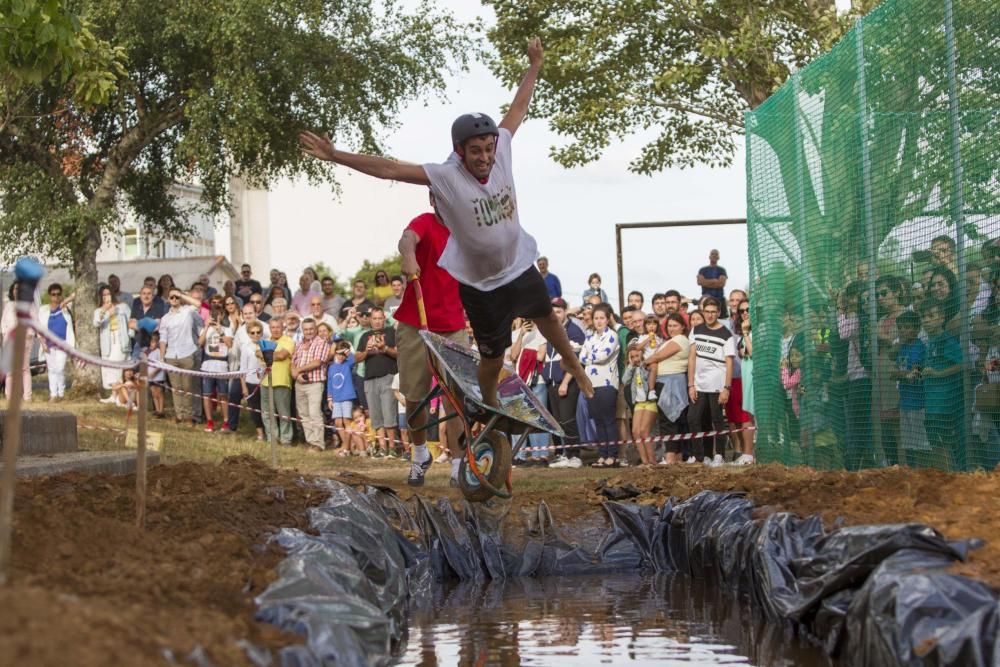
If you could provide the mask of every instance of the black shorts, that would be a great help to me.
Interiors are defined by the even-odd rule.
[[[531,267],[509,283],[489,291],[484,291],[459,283],[459,292],[466,314],[469,319],[481,357],[489,359],[500,358],[511,343],[511,326],[515,317],[538,319],[548,317],[553,309],[544,280],[535,266]]]

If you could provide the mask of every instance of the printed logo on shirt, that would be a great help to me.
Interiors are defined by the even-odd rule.
[[[492,226],[505,221],[512,221],[516,210],[516,203],[511,185],[507,185],[502,188],[500,192],[483,198],[476,198],[472,200],[477,226]]]

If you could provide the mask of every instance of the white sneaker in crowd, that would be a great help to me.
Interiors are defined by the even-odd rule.
[[[716,454],[710,465],[714,467],[718,467],[724,465],[724,457],[720,454]]]
[[[569,460],[566,456],[562,455],[558,455],[549,463],[548,468],[569,468],[570,466]]]
[[[108,404],[115,403],[116,401],[114,395],[99,400],[100,403],[104,404]]]
[[[694,464],[698,462],[694,456],[690,456],[685,462],[689,464]]]
[[[582,460],[578,457],[569,457],[567,467],[577,469],[583,466]]]
[[[669,465],[669,464],[666,459],[667,458],[664,458],[658,461],[658,465]]]
[[[656,401],[657,399],[657,394],[655,390],[650,390],[647,395],[647,401]]]
[[[711,460],[708,456],[704,457],[702,463],[707,466],[711,466],[712,464],[712,458]]]
[[[744,454],[737,459],[735,463],[738,465],[751,465],[755,463],[754,455]]]

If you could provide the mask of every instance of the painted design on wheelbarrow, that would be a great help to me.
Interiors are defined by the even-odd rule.
[[[510,498],[510,468],[513,455],[526,443],[528,433],[544,431],[558,437],[565,436],[561,426],[544,407],[526,384],[514,373],[501,379],[498,388],[499,409],[483,403],[477,377],[479,356],[476,351],[453,342],[424,329],[420,334],[428,349],[432,370],[439,383],[439,390],[444,394],[454,413],[447,418],[460,417],[466,423],[464,442],[472,441],[462,462],[459,477],[459,483],[464,496],[471,501],[484,501],[494,496]],[[482,424],[482,429],[472,438],[471,422]],[[519,435],[513,449],[508,438],[512,435]]]

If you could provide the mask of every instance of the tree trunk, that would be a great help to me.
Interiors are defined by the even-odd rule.
[[[97,305],[97,294],[98,276],[96,257],[101,244],[101,234],[99,222],[91,220],[86,223],[88,227],[82,243],[73,254],[73,274],[76,281],[77,295],[75,306],[77,346],[82,351],[100,356],[98,331],[93,325],[92,317]],[[100,368],[87,365],[75,368],[73,388],[74,395],[95,395],[102,389]]]

